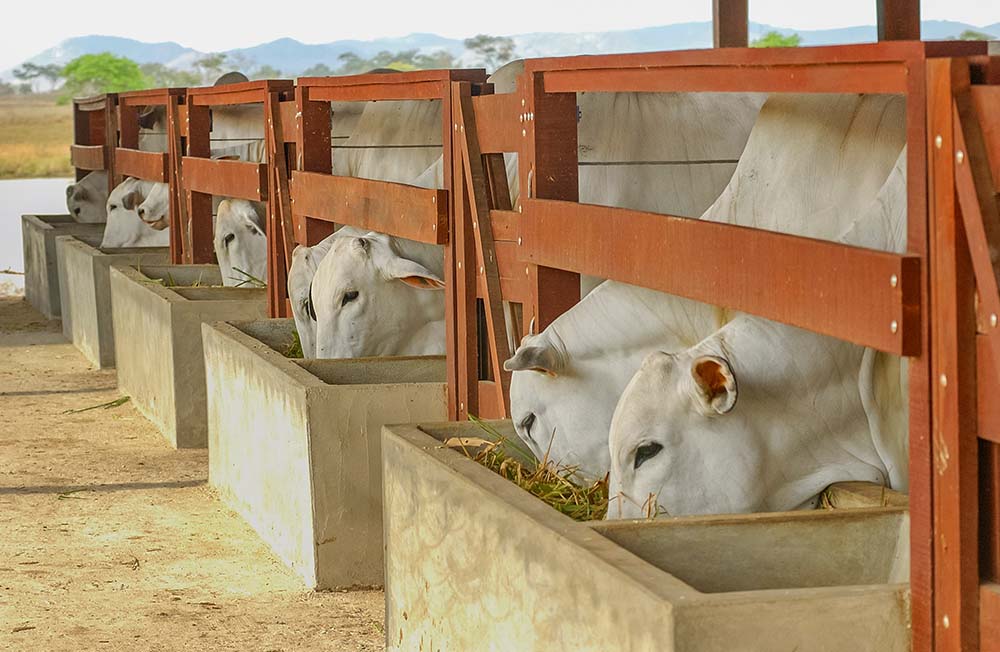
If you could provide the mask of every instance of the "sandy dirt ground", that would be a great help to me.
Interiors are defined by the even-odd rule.
[[[129,405],[64,414],[68,410],[84,408],[118,399],[114,371],[95,371],[61,335],[58,322],[47,322],[21,298],[0,298],[0,650],[34,651],[91,650],[137,651],[214,650],[267,651],[314,650],[360,651],[382,650],[383,592],[319,593],[305,590],[299,580],[278,561],[244,522],[217,500],[208,486],[206,451],[173,451],[156,430]]]

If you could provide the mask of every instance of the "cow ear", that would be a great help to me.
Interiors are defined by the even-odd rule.
[[[736,403],[738,394],[736,379],[728,362],[722,358],[714,356],[702,356],[695,359],[691,364],[691,376],[694,386],[694,392],[696,399],[700,404],[701,411],[705,414],[725,414],[732,410]]]
[[[546,374],[553,377],[558,377],[563,371],[562,359],[552,346],[543,344],[525,344],[518,349],[513,357],[504,362],[504,370],[509,371],[533,371]]]
[[[76,184],[69,184],[66,188],[66,197],[70,199],[73,195],[76,189]]]
[[[131,191],[122,196],[121,203],[122,207],[130,211],[135,209],[143,200],[142,196],[137,191]]]
[[[394,257],[388,265],[387,274],[388,278],[398,280],[417,289],[438,290],[445,288],[444,282],[439,277],[423,266],[416,262],[402,257]]]

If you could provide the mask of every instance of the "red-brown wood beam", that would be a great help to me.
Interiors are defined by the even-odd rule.
[[[748,0],[713,0],[713,47],[717,48],[730,47],[748,47],[748,27],[749,23],[748,8]]]
[[[878,41],[907,40],[920,40],[921,36],[920,17],[920,0],[876,0]]]
[[[928,62],[929,134],[934,145],[930,150],[931,272],[931,336],[933,440],[933,548],[934,649],[938,652],[975,651],[978,647],[978,552],[978,444],[976,436],[976,368],[974,278],[964,224],[959,214],[956,198],[955,165],[968,165],[955,143],[954,95],[968,89],[968,63],[962,60],[938,59]]]

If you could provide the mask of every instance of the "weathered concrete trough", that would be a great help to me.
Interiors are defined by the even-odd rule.
[[[59,318],[61,309],[56,240],[58,236],[70,235],[79,237],[95,245],[99,245],[104,233],[104,224],[84,224],[75,222],[70,215],[21,215],[22,231],[23,257],[25,269],[25,297],[34,308],[50,319]]]
[[[909,651],[909,519],[904,507],[626,521],[575,522],[458,452],[441,444],[450,437],[489,437],[473,423],[434,426],[387,426],[383,431],[383,470],[386,559],[386,640],[388,649],[605,650],[649,650],[694,652],[752,650]],[[502,423],[508,436],[515,437],[508,421]]]
[[[110,268],[113,264],[134,265],[141,269],[149,265],[164,265],[169,263],[169,248],[144,248],[102,249],[74,236],[58,236],[56,240],[62,325],[63,334],[98,368],[114,367],[115,361],[111,301]]]
[[[241,515],[309,587],[322,589],[383,585],[381,451],[380,434],[383,424],[446,419],[446,365],[443,357],[410,357],[343,360],[304,360],[285,357],[295,331],[292,319],[203,325],[208,403],[209,443],[209,480],[226,503]]]
[[[119,387],[145,416],[157,426],[174,447],[206,447],[208,438],[204,365],[201,331],[201,323],[229,319],[260,319],[266,315],[266,297],[264,289],[223,287],[219,269],[216,265],[146,266],[141,271],[129,266],[112,266],[111,285],[114,343]]]

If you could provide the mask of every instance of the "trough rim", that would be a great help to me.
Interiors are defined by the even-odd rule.
[[[733,606],[755,602],[799,603],[850,598],[863,595],[879,595],[900,600],[909,600],[909,583],[892,583],[767,589],[705,593],[616,543],[599,532],[600,525],[590,525],[606,521],[579,522],[555,510],[519,487],[457,451],[446,447],[441,440],[424,430],[454,431],[455,436],[468,435],[471,423],[442,422],[382,426],[383,450],[388,442],[407,444],[444,469],[453,472],[461,483],[483,494],[483,499],[502,503],[544,528],[586,557],[581,563],[600,564],[624,581],[633,583],[653,598],[660,600],[677,616],[682,610],[725,605]],[[843,518],[860,519],[873,515],[906,514],[907,508],[890,506],[843,510],[843,516],[832,510],[766,513],[763,518],[776,521]],[[694,522],[731,522],[761,518],[760,514],[679,517]],[[645,520],[621,520],[619,527],[636,527]]]
[[[234,291],[247,293],[247,296],[238,298],[225,298],[201,300],[193,300],[185,297],[171,288],[157,283],[155,278],[145,275],[136,265],[127,263],[112,263],[111,268],[112,275],[117,273],[134,283],[142,285],[148,289],[160,299],[170,304],[205,305],[242,302],[257,300],[266,300],[266,288],[253,288],[193,286],[178,286],[186,288],[195,288],[209,291],[216,290],[230,292]],[[155,265],[141,266],[146,270],[159,270],[179,267],[190,268],[202,268],[206,271],[217,268],[215,264],[197,264],[195,265]]]

